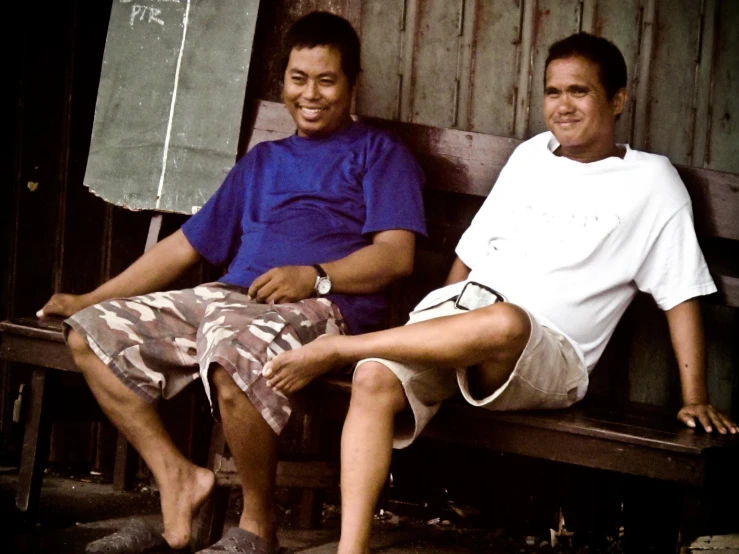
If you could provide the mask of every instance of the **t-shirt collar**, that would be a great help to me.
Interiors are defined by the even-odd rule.
[[[309,137],[299,136],[296,128],[295,134],[291,137],[295,142],[299,142],[303,144],[318,144],[342,138],[351,134],[358,125],[357,121],[351,120],[350,122],[333,132],[326,135],[315,137]]]
[[[560,145],[560,144],[554,135],[549,130],[549,138],[547,143],[547,147],[552,156],[560,159],[564,159],[576,163],[583,163],[553,154]],[[601,160],[587,164],[590,165],[605,162],[612,159],[620,161],[628,159],[632,151],[628,143],[617,143],[617,146],[625,149],[625,153],[623,158],[615,156],[610,156]]]

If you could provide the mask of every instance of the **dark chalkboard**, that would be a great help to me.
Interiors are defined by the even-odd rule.
[[[91,191],[112,203],[132,209],[151,209],[171,212],[194,213],[220,184],[235,160],[242,111],[259,0],[114,0],[107,37],[85,181]]]

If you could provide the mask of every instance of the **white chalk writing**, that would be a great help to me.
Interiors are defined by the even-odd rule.
[[[154,22],[164,26],[164,21],[156,16],[161,15],[161,10],[150,6],[146,6],[138,4],[134,4],[132,7],[130,21],[130,25],[133,26],[136,19],[138,17],[140,21],[144,21],[148,12],[148,17],[147,22],[150,23]]]

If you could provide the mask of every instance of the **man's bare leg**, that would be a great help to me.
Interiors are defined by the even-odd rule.
[[[497,303],[490,306],[465,313],[444,317],[378,332],[354,336],[326,336],[301,348],[282,353],[264,366],[271,386],[285,393],[296,392],[302,383],[301,374],[315,375],[370,357],[378,357],[406,363],[431,365],[439,367],[473,367],[494,361],[503,368],[507,368],[511,359],[515,362],[527,343],[530,333],[530,321],[525,311],[513,304]],[[480,374],[472,377],[481,391],[488,390],[492,391],[509,376],[496,370],[493,364],[488,371],[472,372]]]
[[[164,524],[164,538],[173,549],[185,548],[190,540],[192,520],[195,513],[209,495],[214,485],[214,474],[207,469],[194,465],[181,454],[166,431],[155,409],[123,384],[111,371],[90,349],[85,340],[73,329],[68,336],[68,343],[76,363],[81,370],[93,394],[104,412],[115,426],[122,432],[140,454],[152,472],[158,484]]]
[[[342,524],[338,554],[364,554],[369,552],[369,542],[372,519],[376,504],[388,476],[391,458],[395,415],[408,406],[400,381],[386,366],[375,362],[366,362],[358,367],[353,381],[351,402],[342,434],[341,458]]]
[[[392,341],[397,340],[408,350],[397,356],[402,361],[416,361],[438,349],[438,356],[447,367],[471,366],[468,372],[471,390],[474,396],[486,397],[502,385],[511,374],[528,340],[530,329],[528,316],[514,305],[512,310],[484,310],[411,325],[405,328],[420,333],[396,333],[399,329],[379,333],[368,342],[373,344],[363,351],[362,339],[368,336],[338,337],[337,345],[339,349],[345,344],[344,338],[359,339],[359,345],[343,354],[330,348],[321,355],[323,344],[312,343],[303,349],[316,345],[315,363],[325,360],[329,364],[353,361],[353,357],[375,357],[373,347],[381,350],[380,357],[387,357],[386,353],[398,352]],[[367,361],[357,369],[352,388],[352,397],[342,436],[342,530],[338,554],[366,554],[369,550],[369,541],[372,518],[378,498],[387,477],[390,465],[395,416],[407,406],[405,394],[397,377],[385,365]],[[313,360],[314,354],[309,352],[307,358]],[[423,343],[435,339],[434,344]],[[319,342],[334,339],[329,337]]]
[[[273,548],[277,543],[274,498],[275,478],[277,462],[277,436],[244,393],[234,382],[230,374],[220,366],[215,366],[211,374],[211,379],[217,391],[219,409],[226,439],[234,459],[241,479],[244,501],[244,507],[239,523],[239,527],[260,536]]]

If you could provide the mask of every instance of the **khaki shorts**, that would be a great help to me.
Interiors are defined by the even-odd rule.
[[[447,368],[433,368],[418,365],[414,366],[389,360],[374,358],[361,360],[357,365],[370,361],[378,362],[389,368],[401,381],[412,412],[399,415],[395,425],[394,448],[403,448],[411,444],[439,409],[441,402],[454,396],[460,391],[469,404],[496,411],[565,408],[582,399],[587,391],[588,374],[586,369],[569,340],[561,334],[541,325],[528,311],[531,324],[531,332],[528,342],[507,382],[487,398],[474,398],[470,392],[467,380],[467,368],[459,368],[455,371]],[[408,324],[467,312],[455,307],[452,300],[437,306],[410,314]]]
[[[263,365],[282,351],[298,348],[324,334],[345,334],[347,330],[337,306],[323,298],[310,298],[295,303],[275,304],[260,304],[248,298],[247,289],[220,283],[209,283],[190,289],[154,293],[131,298],[109,300],[82,310],[65,321],[67,331],[71,328],[84,337],[92,350],[126,386],[148,402],[171,398],[194,381],[201,381],[216,416],[217,405],[211,391],[209,372],[214,363],[227,371],[274,431],[279,434],[286,424],[291,413],[290,401],[286,396],[267,386],[262,374]]]

